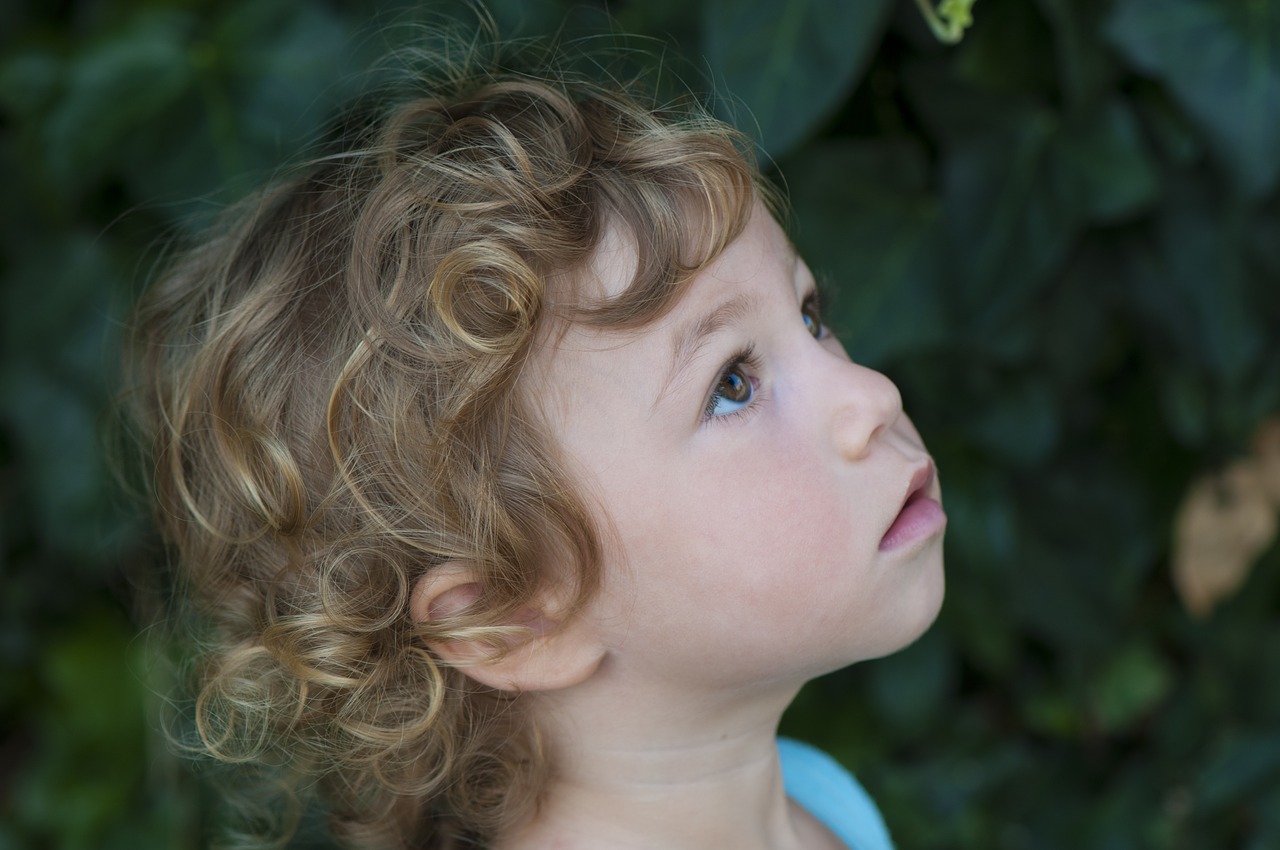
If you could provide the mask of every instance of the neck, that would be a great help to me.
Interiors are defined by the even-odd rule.
[[[501,850],[604,848],[684,848],[733,847],[742,850],[780,850],[832,846],[829,832],[786,798],[776,747],[776,728],[782,712],[795,693],[755,694],[713,704],[690,699],[688,694],[665,700],[653,694],[600,705],[598,695],[609,694],[609,688],[584,690],[539,697],[534,710],[546,731],[554,758],[554,775],[535,817],[498,843]]]

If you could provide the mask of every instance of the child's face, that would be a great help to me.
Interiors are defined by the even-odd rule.
[[[667,316],[637,332],[599,331],[575,325],[539,363],[540,403],[589,501],[594,500],[606,535],[603,587],[584,615],[620,669],[672,687],[731,686],[800,681],[859,660],[893,652],[916,638],[934,620],[943,596],[941,508],[925,497],[902,509],[914,485],[934,500],[940,495],[928,454],[888,378],[851,362],[837,339],[812,322],[813,278],[770,215],[758,207],[747,230],[694,282]],[[606,292],[615,292],[629,280],[635,254],[616,238],[602,249],[594,268]]]

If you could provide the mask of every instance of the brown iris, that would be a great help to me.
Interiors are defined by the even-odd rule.
[[[801,312],[806,328],[815,339],[820,339],[823,335],[823,326],[816,296],[811,296],[804,301],[801,307]]]
[[[752,389],[749,379],[744,376],[738,367],[733,367],[723,376],[717,388],[717,396],[729,402],[738,404],[747,402],[751,397]]]

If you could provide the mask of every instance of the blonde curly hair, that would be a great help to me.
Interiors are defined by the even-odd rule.
[[[150,459],[150,493],[171,557],[184,622],[198,625],[195,724],[200,748],[216,760],[241,765],[237,843],[284,842],[310,800],[322,803],[334,834],[348,846],[401,848],[482,843],[531,812],[548,762],[517,697],[489,690],[442,663],[427,646],[435,641],[501,639],[514,613],[555,575],[580,605],[596,587],[601,539],[521,385],[521,372],[552,317],[607,327],[639,327],[666,311],[687,283],[739,234],[763,188],[742,136],[689,99],[661,105],[635,85],[596,84],[565,74],[530,75],[476,62],[424,80],[331,153],[235,207],[161,274],[135,310],[131,349],[134,418]],[[483,595],[461,615],[415,624],[408,614],[411,588],[432,567],[459,559],[477,568]],[[559,283],[583,275],[608,225],[632,233],[639,255],[633,283],[621,294],[604,300]]]

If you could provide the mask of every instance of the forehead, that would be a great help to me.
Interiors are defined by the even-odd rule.
[[[745,230],[676,296],[670,308],[654,320],[637,328],[596,327],[561,316],[552,319],[535,352],[532,365],[544,393],[562,399],[590,378],[622,379],[621,369],[640,365],[647,373],[666,372],[681,349],[686,349],[694,338],[743,318],[768,298],[787,293],[810,280],[808,272],[778,224],[762,205],[757,204]],[[635,235],[617,224],[610,226],[586,269],[562,284],[577,287],[568,297],[577,302],[613,298],[625,292],[634,278],[638,256]]]
[[[598,245],[583,268],[561,278],[553,288],[553,304],[548,324],[560,324],[551,340],[569,332],[584,339],[599,339],[611,347],[621,341],[662,333],[678,324],[681,317],[731,295],[737,290],[748,288],[756,277],[785,273],[790,280],[796,267],[803,265],[782,229],[761,203],[756,201],[745,229],[693,279],[682,284],[668,305],[657,317],[636,327],[598,327],[589,322],[574,321],[574,310],[590,308],[625,295],[636,281],[639,258],[636,233],[616,219],[609,221]]]

